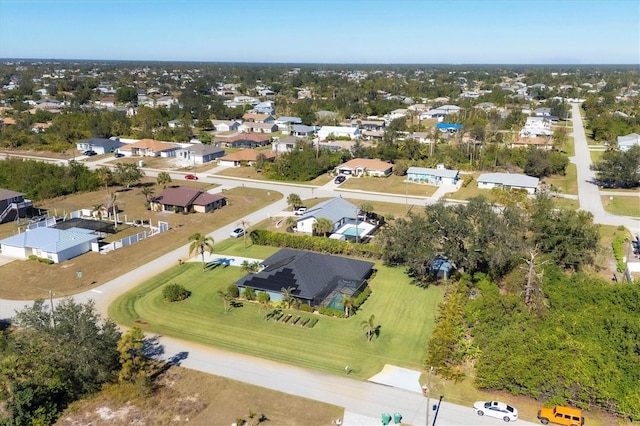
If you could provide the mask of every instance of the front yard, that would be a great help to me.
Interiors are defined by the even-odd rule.
[[[344,366],[350,366],[355,377],[366,378],[380,371],[386,363],[419,370],[423,368],[424,347],[433,329],[437,307],[443,296],[443,288],[435,286],[425,289],[412,285],[402,269],[376,265],[377,273],[370,283],[372,294],[356,315],[348,319],[340,319],[300,311],[283,309],[285,314],[299,315],[319,319],[313,328],[294,326],[264,319],[268,311],[253,302],[241,301],[241,305],[226,313],[218,292],[246,274],[241,268],[220,266],[203,272],[200,263],[191,262],[172,268],[119,297],[109,308],[109,316],[119,323],[128,326],[139,325],[146,331],[169,335],[242,353],[333,374],[344,374]],[[193,293],[187,300],[171,304],[161,299],[162,286],[178,282]],[[375,324],[380,326],[380,336],[369,343],[360,323],[375,314]]]

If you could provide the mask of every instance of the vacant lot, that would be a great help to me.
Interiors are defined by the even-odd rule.
[[[608,196],[601,196],[603,206],[606,211],[615,215],[635,217],[640,217],[640,198],[635,194],[630,193],[629,196],[614,195]]]
[[[176,214],[168,212],[151,212],[145,209],[145,199],[141,192],[141,187],[132,187],[131,189],[118,192],[118,204],[121,219],[131,221],[135,219],[150,221],[156,226],[159,220],[169,222],[170,230],[133,245],[111,252],[105,255],[91,252],[58,264],[48,265],[33,261],[14,261],[0,267],[0,277],[19,277],[19,280],[3,280],[1,289],[3,298],[12,299],[30,299],[48,297],[49,290],[54,291],[57,297],[78,293],[102,284],[142,265],[155,258],[187,243],[188,237],[197,231],[207,233],[228,224],[281,198],[281,194],[275,191],[266,191],[243,187],[236,188],[223,192],[229,204],[221,209],[205,214]],[[47,201],[37,206],[47,210],[52,214],[62,215],[81,208],[88,208],[105,202],[107,192],[103,190],[75,195]],[[147,228],[122,225],[115,236],[110,236],[109,240],[145,230]],[[12,235],[17,231],[14,223],[0,225],[1,239]],[[189,182],[184,185],[198,185],[202,190],[213,186],[199,183]],[[148,180],[146,184],[152,185],[157,195],[162,189]],[[78,271],[83,272],[78,279]]]
[[[158,378],[159,389],[149,398],[140,398],[134,385],[112,385],[93,397],[73,404],[59,419],[57,425],[174,425],[178,424],[205,425],[230,425],[240,419],[250,421],[249,412],[257,413],[254,420],[264,415],[262,425],[329,425],[337,418],[342,419],[344,410],[342,408],[228,379],[178,367],[172,367]]]
[[[371,281],[372,294],[356,315],[346,320],[283,308],[283,313],[319,320],[313,328],[296,326],[266,319],[267,310],[255,303],[245,301],[229,312],[225,312],[224,303],[218,292],[246,274],[241,268],[220,266],[203,272],[200,263],[191,262],[181,266],[175,266],[119,297],[109,308],[109,316],[119,323],[129,326],[137,324],[147,331],[181,338],[259,357],[335,374],[343,373],[345,364],[352,367],[354,377],[365,378],[379,372],[386,363],[421,370],[424,353],[424,346],[432,331],[438,304],[442,300],[443,289],[435,286],[425,289],[412,285],[402,268],[390,268],[377,264],[377,273]],[[161,295],[162,288],[169,283],[179,283],[193,293],[187,300],[177,303],[164,302]],[[360,323],[375,314],[375,325],[380,325],[380,336],[369,343]]]

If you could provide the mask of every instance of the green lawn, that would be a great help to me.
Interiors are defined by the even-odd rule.
[[[237,267],[219,267],[202,273],[200,263],[188,263],[181,266],[176,266],[122,295],[109,307],[109,316],[119,323],[128,326],[139,325],[146,331],[173,336],[241,353],[335,374],[344,374],[344,367],[349,364],[355,377],[366,378],[380,371],[385,363],[419,370],[423,367],[424,347],[433,329],[437,307],[443,296],[443,290],[435,285],[426,290],[410,284],[404,270],[376,265],[378,272],[371,282],[372,294],[356,315],[349,319],[339,319],[298,311],[285,311],[297,316],[319,318],[314,328],[305,328],[264,320],[265,311],[253,303],[243,301],[243,306],[224,314],[223,302],[216,293],[245,274]],[[169,303],[162,300],[161,293],[163,286],[170,283],[180,283],[192,292],[192,296],[183,302]],[[380,326],[380,336],[368,343],[360,323],[375,314],[375,324]]]
[[[603,154],[606,151],[602,150],[590,150],[590,156],[593,164],[594,163],[601,161]]]
[[[376,177],[348,178],[340,187],[346,189],[350,189],[368,191],[416,196],[430,197],[435,193],[438,187],[434,185],[429,185],[405,182],[407,176],[401,176],[391,175],[383,178]]]
[[[636,217],[640,217],[640,200],[636,195],[624,196],[614,195],[616,196],[601,196],[603,206],[607,212],[617,215]]]
[[[577,195],[578,191],[577,176],[577,169],[575,164],[569,163],[566,168],[565,174],[564,176],[558,175],[547,177],[543,179],[547,184],[553,185],[553,187],[558,188],[560,193]]]

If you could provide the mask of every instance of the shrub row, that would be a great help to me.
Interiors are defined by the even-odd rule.
[[[358,309],[368,298],[371,294],[371,289],[368,285],[356,298],[354,301],[353,306],[354,311]]]
[[[617,271],[621,273],[625,271],[625,264],[623,258],[624,257],[623,253],[624,237],[617,235],[614,239],[612,243],[613,252],[617,262]]]
[[[344,311],[337,309],[329,307],[322,306],[318,308],[318,312],[323,315],[336,317],[340,318],[344,318],[346,316],[345,315]]]
[[[46,258],[39,257],[35,255],[31,255],[27,258],[30,260],[36,260],[39,262],[50,265],[55,263],[54,262],[54,261],[50,259]]]
[[[349,242],[321,237],[302,235],[297,235],[273,232],[265,230],[253,230],[250,235],[253,244],[314,251],[329,254],[349,255],[359,257],[380,259],[382,256],[382,248],[375,245]]]

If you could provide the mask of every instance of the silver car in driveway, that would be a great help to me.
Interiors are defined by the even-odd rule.
[[[245,230],[243,228],[239,227],[231,231],[230,236],[232,238],[237,238],[241,237],[245,234]]]

